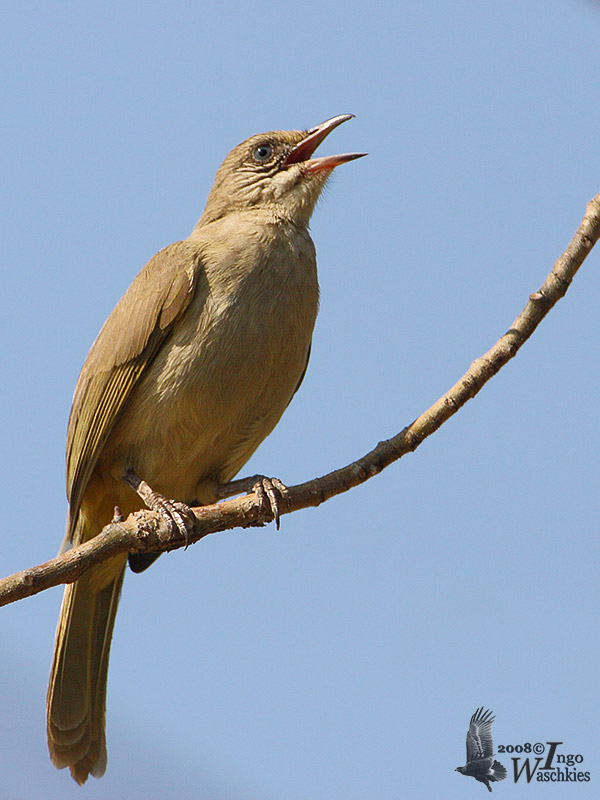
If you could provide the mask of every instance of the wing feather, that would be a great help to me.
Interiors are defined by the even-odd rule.
[[[483,706],[475,711],[471,719],[469,728],[466,739],[467,757],[467,763],[492,756],[493,752],[492,724],[495,718],[491,709],[484,712]]]
[[[304,368],[292,395],[289,400],[288,405],[298,391],[303,382],[308,368],[311,352],[311,345],[310,343],[307,351],[306,360]]]
[[[67,435],[67,493],[70,505],[68,537],[72,536],[83,495],[102,450],[129,395],[156,355],[177,321],[187,309],[196,287],[201,258],[198,246],[184,240],[165,248],[146,264],[117,305],[102,328],[87,357],[76,386]]]

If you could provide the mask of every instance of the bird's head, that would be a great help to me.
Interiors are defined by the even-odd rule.
[[[465,774],[466,770],[466,768],[465,766],[462,766],[458,767],[454,770],[462,774]]]
[[[199,225],[204,225],[234,211],[255,208],[269,208],[276,216],[307,225],[320,194],[333,169],[337,166],[365,155],[364,153],[352,153],[316,158],[311,157],[318,146],[334,128],[354,115],[341,115],[332,118],[313,128],[303,131],[275,131],[250,137],[232,150],[225,159],[218,171]]]

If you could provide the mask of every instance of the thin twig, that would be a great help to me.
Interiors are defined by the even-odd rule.
[[[600,194],[589,202],[584,218],[567,249],[557,261],[540,289],[531,295],[525,307],[508,330],[489,351],[475,361],[457,383],[412,423],[391,439],[379,443],[373,450],[349,465],[300,485],[289,487],[280,513],[287,513],[311,506],[317,506],[328,499],[364,482],[407,453],[413,451],[471,398],[514,356],[554,305],[566,292],[576,272],[600,236]],[[125,522],[111,522],[99,535],[42,565],[21,571],[0,581],[0,605],[5,605],[59,584],[72,582],[93,566],[117,554],[128,552],[166,551],[186,546],[185,540],[178,531],[172,532],[156,512],[141,511],[131,515]],[[235,528],[260,524],[258,502],[254,493],[195,509],[196,529],[189,537],[189,542],[196,542],[208,534]]]

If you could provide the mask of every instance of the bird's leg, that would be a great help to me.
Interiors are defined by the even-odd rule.
[[[263,475],[255,475],[249,477],[228,482],[217,485],[216,490],[217,495],[221,499],[239,494],[254,492],[258,496],[260,518],[267,512],[275,522],[278,531],[280,527],[280,504],[282,499],[287,499],[287,487],[277,478],[269,478]]]
[[[163,495],[152,490],[148,483],[140,478],[133,469],[129,468],[123,476],[123,480],[140,496],[148,508],[159,513],[167,522],[170,528],[174,525],[185,539],[187,549],[189,543],[189,530],[194,530],[195,517],[189,506],[180,502],[166,499]]]

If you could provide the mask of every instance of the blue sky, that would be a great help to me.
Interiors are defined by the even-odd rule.
[[[65,513],[64,440],[73,387],[87,351],[107,315],[139,269],[160,247],[187,235],[200,215],[216,169],[230,148],[251,134],[276,128],[305,128],[344,112],[357,117],[333,133],[320,152],[369,151],[369,157],[339,168],[313,219],[323,297],[306,381],[279,425],[246,467],[294,484],[343,465],[401,429],[442,394],[508,327],[568,243],[599,183],[600,3],[589,0],[388,3],[216,4],[173,2],[25,3],[6,3],[2,91],[3,213],[2,410],[3,574],[52,558],[62,539]],[[49,591],[1,610],[2,716],[0,731],[0,800],[171,796],[217,800],[481,798],[486,788],[452,771],[464,761],[464,739],[471,713],[481,704],[495,709],[495,745],[557,740],[583,757],[592,782],[579,786],[497,783],[497,796],[593,797],[600,779],[596,715],[598,650],[598,324],[600,251],[594,251],[570,290],[513,362],[421,448],[367,484],[320,507],[284,517],[281,527],[222,534],[160,559],[146,574],[127,576],[112,649],[108,705],[109,771],[80,789],[46,759],[44,701],[61,590]]]

